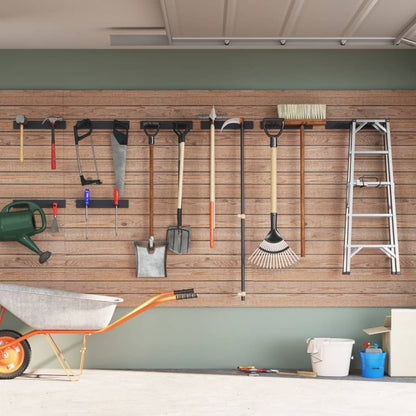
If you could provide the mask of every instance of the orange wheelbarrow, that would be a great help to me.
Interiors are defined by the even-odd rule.
[[[13,330],[0,330],[0,379],[11,379],[22,375],[28,366],[31,358],[31,348],[27,339],[36,335],[44,334],[70,381],[77,381],[82,374],[86,345],[87,336],[107,332],[113,329],[141,313],[164,302],[196,298],[197,294],[191,289],[178,290],[162,293],[152,297],[122,317],[110,324],[116,307],[124,299],[106,296],[94,295],[8,284],[0,284],[0,325],[6,309],[25,323],[35,329],[23,335]],[[79,372],[75,374],[53,338],[52,334],[84,334],[82,346]]]

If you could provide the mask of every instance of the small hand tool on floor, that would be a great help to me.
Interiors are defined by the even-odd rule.
[[[301,376],[306,377],[315,377],[317,376],[316,372],[310,371],[297,370],[296,372],[292,372],[282,371],[274,369],[267,369],[261,368],[259,369],[252,366],[247,366],[249,367],[237,367],[240,371],[249,373],[249,375],[258,375],[261,373],[273,373],[277,375]]]
[[[115,234],[117,237],[118,233],[118,214],[119,196],[119,190],[120,189],[116,188],[114,190],[114,196],[115,214]]]
[[[24,143],[23,145],[24,139],[23,141],[24,135],[24,127],[27,123],[27,120],[25,116],[23,115],[17,115],[15,120],[16,124],[20,125],[20,162],[23,162],[24,160]]]
[[[47,121],[48,121],[51,127],[52,132],[51,135],[51,169],[54,170],[56,169],[56,159],[55,138],[55,124],[57,121],[61,121],[64,119],[61,117],[50,116],[50,117],[45,118],[42,123],[43,124]]]
[[[88,209],[90,201],[90,191],[89,189],[85,189],[84,195],[85,211],[86,229],[86,239],[88,239]]]
[[[53,204],[53,221],[51,227],[51,233],[58,233],[60,232],[59,225],[57,221],[57,211],[58,205],[55,201]]]

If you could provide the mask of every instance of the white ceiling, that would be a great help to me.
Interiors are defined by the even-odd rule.
[[[232,48],[370,48],[414,48],[416,44],[416,0],[71,0],[67,1],[51,0],[0,0],[0,49],[104,49],[127,48]]]

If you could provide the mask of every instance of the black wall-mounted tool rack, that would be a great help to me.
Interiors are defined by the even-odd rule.
[[[21,199],[17,200],[13,200],[13,202],[27,201],[35,203],[41,207],[42,208],[51,208],[53,207],[52,203],[56,203],[58,204],[58,208],[66,208],[66,200],[54,199],[47,200],[45,199],[41,200],[35,199]]]
[[[174,128],[185,129],[192,129],[193,127],[193,122],[191,121],[167,121],[165,120],[161,121],[153,120],[150,120],[146,121],[141,121],[140,124],[140,129],[144,129],[145,125],[151,125],[149,124],[159,125],[159,129],[163,129],[164,130],[168,129],[173,130]]]
[[[114,126],[114,120],[97,120],[99,121],[90,120],[91,122],[91,126],[93,130],[104,129],[112,130]],[[120,123],[121,123],[125,124],[127,128],[130,128],[130,121],[128,121],[116,120]]]
[[[347,120],[349,121],[327,121],[325,127],[325,129],[342,129],[349,130],[351,125],[352,120]],[[364,126],[363,129],[373,129],[372,124],[368,124]]]
[[[115,208],[114,201],[115,200],[107,199],[91,199],[89,203],[88,208]],[[121,199],[119,201],[118,208],[129,208],[129,200]],[[84,208],[86,207],[85,202],[83,199],[77,199],[76,202],[76,208]]]
[[[301,125],[302,124],[296,125],[289,125],[285,124],[284,126],[284,130],[291,129],[299,129]],[[311,129],[314,127],[311,125],[304,125],[304,128],[307,129]],[[262,120],[260,123],[260,129],[264,130],[264,124]]]
[[[200,128],[203,129],[210,129],[211,124],[212,123],[208,120],[204,121],[200,121]],[[249,121],[243,120],[244,129],[253,129],[254,125],[253,121]],[[239,130],[241,125],[237,124],[229,124],[223,129],[228,130],[226,129]],[[226,120],[221,120],[219,121],[214,121],[215,130],[216,129],[221,129],[225,121]]]
[[[29,121],[24,125],[24,129],[27,130],[27,129],[32,130],[47,129],[51,130],[52,128],[49,122],[45,121],[45,123],[42,122],[44,121],[35,120],[37,121]],[[66,121],[56,121],[55,126],[55,130],[62,130],[66,129]],[[13,125],[13,129],[20,129],[21,124],[17,124],[14,120]]]

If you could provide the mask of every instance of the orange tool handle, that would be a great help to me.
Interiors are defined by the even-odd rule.
[[[114,190],[114,205],[117,206],[119,205],[119,190],[120,189],[116,188]]]
[[[53,204],[53,216],[56,217],[57,215],[57,211],[58,205],[55,201]]]
[[[214,246],[214,237],[215,219],[215,202],[211,201],[210,204],[210,248],[213,248]]]

